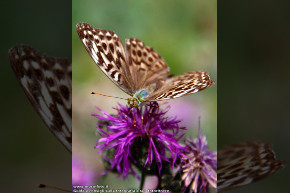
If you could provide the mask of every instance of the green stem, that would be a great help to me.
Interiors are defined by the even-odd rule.
[[[143,188],[146,176],[146,170],[147,169],[143,168],[142,173],[140,184],[140,188],[138,189],[142,190]]]

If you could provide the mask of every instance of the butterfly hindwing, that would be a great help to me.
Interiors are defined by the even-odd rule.
[[[153,96],[154,98],[148,100],[164,100],[176,98],[184,96],[190,94],[198,92],[207,88],[214,84],[214,81],[210,80],[210,78],[207,72],[203,71],[192,71],[194,72],[190,72],[177,76],[175,76],[166,80],[163,87]]]
[[[33,106],[50,130],[64,145],[70,152],[72,148],[72,113],[71,92],[72,88],[71,83],[72,74],[71,72],[72,68],[71,64],[68,60],[49,57],[42,55],[31,47],[22,45],[11,48],[9,52],[9,57],[12,68],[26,95]]]
[[[135,92],[141,89],[150,87],[153,84],[160,80],[165,80],[169,75],[169,68],[164,59],[151,47],[147,46],[146,47],[142,41],[135,38],[131,38],[126,40],[126,51],[128,63],[129,68],[132,76],[135,83]]]

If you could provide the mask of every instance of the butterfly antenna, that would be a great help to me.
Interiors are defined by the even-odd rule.
[[[38,184],[38,187],[41,188],[45,188],[57,190],[65,192],[73,192],[70,190],[68,190],[57,187],[47,185],[43,184]]]
[[[91,94],[96,94],[102,96],[114,98],[122,99],[127,100],[127,99],[119,97],[111,96],[98,93],[94,92],[91,92]]]

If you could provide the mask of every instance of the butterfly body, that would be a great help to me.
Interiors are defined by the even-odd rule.
[[[186,73],[178,76],[174,76],[169,73],[169,67],[161,56],[152,48],[145,45],[141,40],[134,38],[127,39],[125,44],[127,49],[125,50],[119,37],[112,31],[94,28],[84,22],[77,25],[77,31],[80,38],[86,49],[96,64],[111,81],[132,98],[127,99],[130,107],[136,107],[145,102],[166,100],[176,98],[197,92],[206,89],[215,83],[211,80],[207,72],[203,71],[195,71]]]
[[[142,89],[138,91],[133,95],[133,97],[132,98],[128,98],[128,104],[131,108],[133,107],[137,107],[143,102],[144,102],[149,95],[149,92],[147,90],[143,89]]]

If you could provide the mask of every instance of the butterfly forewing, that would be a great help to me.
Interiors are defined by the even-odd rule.
[[[77,30],[78,34],[90,56],[91,56],[94,61],[100,68],[110,80],[111,80],[126,93],[132,96],[134,94],[131,76],[127,64],[125,52],[121,41],[119,37],[112,31],[96,29],[85,23],[81,23],[77,25]]]
[[[133,38],[126,40],[126,53],[125,51],[119,37],[113,32],[106,30],[96,29],[85,23],[79,23],[77,27],[78,34],[86,49],[95,62],[108,77],[119,87],[132,97],[137,92],[144,89],[147,93],[145,98],[141,98],[143,102],[150,101],[156,101],[176,98],[197,92],[205,89],[214,84],[214,81],[211,81],[207,72],[199,71],[190,72],[179,76],[173,77],[169,73],[169,67],[159,54],[152,48],[146,45],[140,40]]]
[[[225,191],[237,187],[245,185],[264,178],[273,174],[283,168],[284,162],[276,159],[275,155],[270,145],[262,142],[247,142],[239,144],[228,146],[218,151],[218,179],[217,183],[218,187],[218,192]]]
[[[40,53],[28,46],[16,46],[9,50],[9,56],[12,68],[27,97],[33,106],[50,130],[64,145],[70,152],[72,148],[72,127],[71,123],[72,119],[71,90],[72,89],[71,84],[71,63],[65,59],[59,59],[42,55]]]

